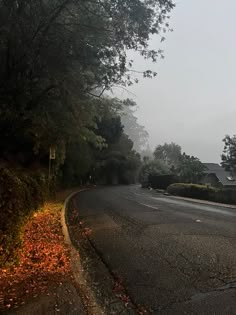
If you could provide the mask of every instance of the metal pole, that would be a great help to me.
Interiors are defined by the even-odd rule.
[[[49,162],[48,177],[48,194],[50,194],[50,187],[51,173],[51,162],[50,153],[49,156]]]

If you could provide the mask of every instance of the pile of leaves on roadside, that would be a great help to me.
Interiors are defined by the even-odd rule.
[[[42,209],[30,217],[22,232],[22,236],[23,246],[18,251],[19,260],[17,264],[11,265],[0,269],[0,311],[8,309],[14,309],[24,304],[30,299],[34,298],[43,293],[48,294],[48,288],[55,285],[59,285],[67,278],[72,278],[70,267],[69,249],[65,246],[61,227],[60,218],[62,203],[58,202],[51,202],[46,204]]]

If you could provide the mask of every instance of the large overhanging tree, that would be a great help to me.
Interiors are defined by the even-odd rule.
[[[149,49],[149,40],[151,35],[165,32],[168,28],[168,16],[174,5],[171,0],[119,0],[113,1],[97,0],[3,0],[0,3],[0,131],[3,138],[0,148],[2,152],[17,148],[21,138],[36,150],[53,142],[83,134],[83,127],[93,126],[93,118],[89,113],[94,111],[91,104],[91,97],[102,95],[103,91],[115,85],[127,85],[132,84],[132,62],[126,58],[128,50],[136,50],[145,58],[151,58],[154,62],[162,52]],[[142,74],[149,77],[155,74],[148,70]]]
[[[223,140],[224,144],[224,148],[222,156],[221,155],[222,161],[222,166],[234,176],[236,175],[236,135],[233,135],[232,137],[228,135],[227,134]]]

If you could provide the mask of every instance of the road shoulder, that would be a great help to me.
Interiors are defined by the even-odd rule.
[[[116,277],[116,276],[112,274],[109,268],[103,260],[101,253],[98,252],[89,237],[90,231],[82,226],[82,222],[80,222],[79,211],[76,207],[75,198],[72,198],[68,204],[68,207],[66,213],[66,220],[70,237],[70,240],[80,257],[80,261],[81,267],[79,268],[82,272],[79,273],[79,282],[81,287],[84,288],[84,283],[89,291],[88,294],[91,294],[98,308],[104,314],[130,314],[130,315],[138,313],[136,308],[129,299],[122,285]],[[96,315],[101,313],[94,312]]]
[[[168,196],[174,199],[187,201],[196,203],[200,204],[204,204],[209,205],[221,207],[225,208],[234,209],[236,210],[236,205],[232,205],[228,204],[218,203],[210,201],[198,199],[194,199],[190,198],[177,196],[170,195]]]

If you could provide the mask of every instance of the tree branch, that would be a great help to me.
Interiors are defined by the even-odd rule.
[[[32,109],[33,105],[34,107],[37,106],[39,104],[46,94],[57,87],[56,85],[51,85],[46,88],[38,95],[29,102],[28,103],[25,108],[27,110],[28,110]]]

